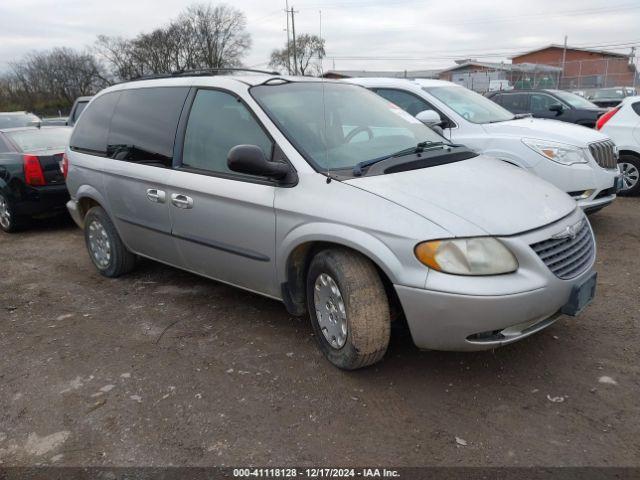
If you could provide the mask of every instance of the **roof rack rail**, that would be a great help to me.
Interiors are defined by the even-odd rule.
[[[137,81],[153,79],[172,78],[186,76],[213,76],[223,74],[226,72],[245,72],[266,74],[273,75],[280,75],[281,72],[261,70],[246,68],[227,67],[225,68],[190,69],[184,70],[178,70],[167,73],[159,74],[153,74],[136,77],[127,81]]]

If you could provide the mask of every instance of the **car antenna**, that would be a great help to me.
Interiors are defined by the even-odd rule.
[[[325,91],[325,81],[323,65],[323,58],[320,52],[318,56],[320,64],[320,73],[322,93],[323,122],[324,131],[323,132],[323,140],[325,151],[326,175],[326,182],[327,184],[331,183],[332,179],[329,166],[328,159],[327,130],[326,108]],[[319,38],[322,43],[322,19],[321,10],[319,10]],[[297,64],[295,68],[297,72]]]

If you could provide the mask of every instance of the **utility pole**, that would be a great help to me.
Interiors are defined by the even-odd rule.
[[[635,57],[636,47],[634,46],[635,47],[631,47],[630,62],[633,75],[633,81],[632,85],[634,89],[635,88],[638,75],[637,69],[637,65],[635,61]]]
[[[289,18],[288,0],[285,0],[286,25],[287,39],[286,43],[287,55],[287,64],[288,74],[291,75],[291,65],[290,42]]]
[[[568,38],[566,34],[564,37],[564,45],[562,59],[562,69],[561,76],[564,81],[565,72],[566,54],[567,46],[567,42]],[[560,88],[560,84],[559,83],[558,88]]]
[[[294,75],[298,75],[297,56],[296,42],[295,21],[295,16],[294,18],[295,13],[296,13],[292,5],[291,11],[290,9],[291,17],[292,30],[293,40],[293,47],[294,69]]]

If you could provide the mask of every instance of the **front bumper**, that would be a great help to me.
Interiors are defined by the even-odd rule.
[[[531,248],[531,244],[549,238],[585,216],[578,208],[574,213],[558,222],[538,230],[513,237],[500,238],[516,256],[519,263],[519,269],[511,274],[486,277],[470,277],[451,275],[430,271],[424,289],[394,285],[403,308],[414,342],[419,348],[438,350],[469,351],[494,348],[520,340],[545,328],[556,321],[561,311],[570,300],[574,286],[583,283],[593,275],[594,258],[585,270],[571,280],[563,280],[555,276]]]

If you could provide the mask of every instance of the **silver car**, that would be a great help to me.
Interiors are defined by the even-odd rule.
[[[247,74],[241,75],[180,76],[132,82],[110,87],[94,97],[76,125],[63,164],[71,197],[68,209],[84,233],[91,260],[103,276],[116,277],[134,269],[137,257],[146,257],[282,301],[292,315],[308,314],[320,349],[329,361],[342,369],[355,369],[380,361],[388,346],[392,321],[405,317],[416,345],[423,349],[466,350],[490,349],[519,340],[552,324],[561,314],[576,315],[592,300],[595,289],[595,241],[589,222],[571,198],[552,185],[517,168],[449,142],[399,108],[360,86],[316,79]]]

